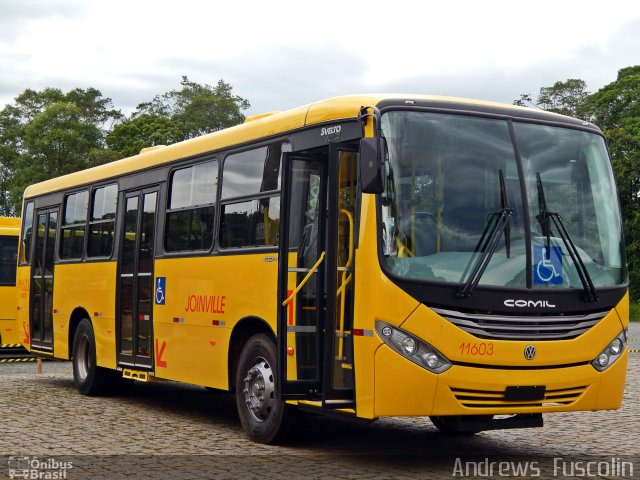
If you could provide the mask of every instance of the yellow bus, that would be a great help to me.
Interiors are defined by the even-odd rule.
[[[621,405],[627,360],[628,280],[617,195],[605,141],[599,129],[586,122],[538,110],[456,98],[414,95],[363,95],[338,97],[291,110],[250,117],[241,125],[169,146],[154,146],[135,156],[28,187],[24,196],[21,258],[18,266],[19,314],[32,353],[72,360],[76,386],[82,395],[108,394],[122,379],[179,381],[235,392],[239,417],[248,436],[258,442],[278,442],[301,410],[372,419],[384,416],[430,416],[439,430],[469,434],[483,430],[542,426],[543,413],[612,409]]]
[[[20,218],[0,217],[0,348],[16,348],[20,346],[19,340],[19,334],[16,324],[16,302],[17,298],[16,277],[16,272],[18,245],[18,240],[20,232]]]

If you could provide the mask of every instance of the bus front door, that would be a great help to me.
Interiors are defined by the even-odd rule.
[[[121,250],[118,259],[119,278],[116,294],[118,301],[118,365],[124,367],[151,368],[153,364],[152,326],[153,286],[153,272],[156,214],[158,192],[156,188],[125,193],[125,216],[120,245]]]
[[[305,154],[289,153],[284,155],[284,173],[279,256],[278,370],[277,391],[280,398],[322,400],[324,408],[347,408],[353,405],[353,346],[351,340],[351,323],[353,290],[356,180],[356,153],[345,146],[331,145]]]
[[[58,218],[58,208],[39,210],[36,215],[35,243],[31,274],[30,301],[30,340],[32,350],[53,353],[53,298],[54,276],[54,256]]]

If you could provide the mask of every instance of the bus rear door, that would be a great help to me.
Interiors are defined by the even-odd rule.
[[[118,259],[119,278],[116,294],[118,301],[118,364],[122,366],[149,369],[153,366],[152,321],[154,292],[153,275],[156,215],[158,192],[157,188],[149,188],[142,190],[127,192],[125,198],[124,226],[120,243],[121,249]]]

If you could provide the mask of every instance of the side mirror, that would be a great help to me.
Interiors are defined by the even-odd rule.
[[[361,188],[362,192],[375,194],[384,192],[384,162],[386,155],[386,140],[382,137],[374,138],[361,138],[360,143],[359,164]]]

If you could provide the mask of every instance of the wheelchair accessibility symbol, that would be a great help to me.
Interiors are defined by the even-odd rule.
[[[548,248],[545,246],[534,245],[534,283],[539,284],[563,284],[562,269],[562,252],[561,247],[552,246]]]
[[[156,277],[155,298],[155,304],[162,305],[166,304],[165,303],[166,281],[166,277]]]

